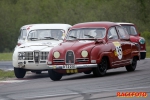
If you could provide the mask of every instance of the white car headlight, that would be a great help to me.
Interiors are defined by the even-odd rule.
[[[140,38],[139,41],[140,44],[145,44],[145,39],[144,38]]]
[[[82,57],[87,57],[88,56],[88,52],[85,50],[84,49],[81,53]]]
[[[22,55],[21,51],[20,53],[19,51],[18,56],[21,57]]]
[[[59,58],[60,57],[60,53],[57,51],[55,51],[53,55],[55,58]]]
[[[18,52],[18,60],[25,60],[25,52]]]

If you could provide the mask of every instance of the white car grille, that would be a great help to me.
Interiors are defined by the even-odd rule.
[[[27,60],[29,64],[30,63],[35,63],[33,62],[38,63],[40,62],[41,63],[46,63],[47,57],[49,52],[43,52],[35,51],[33,52],[19,52],[18,55],[18,60]]]
[[[33,60],[33,52],[19,52],[18,55],[18,60]]]

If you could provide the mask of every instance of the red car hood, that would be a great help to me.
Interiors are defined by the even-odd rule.
[[[80,41],[76,40],[78,41],[69,41],[61,43],[59,46],[53,48],[55,49],[52,50],[57,51],[59,51],[63,53],[67,51],[67,50],[71,50],[77,53],[78,52],[83,51],[81,50],[86,50],[90,52],[91,50],[95,45],[95,41],[93,40],[94,41],[84,40],[78,40]]]

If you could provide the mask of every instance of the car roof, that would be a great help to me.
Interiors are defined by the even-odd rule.
[[[72,26],[71,29],[82,28],[92,28],[101,27],[108,28],[112,26],[119,25],[119,24],[112,22],[105,21],[102,21],[98,22],[91,22],[79,23]]]
[[[122,25],[135,25],[133,23],[121,22],[116,22],[117,24]]]
[[[29,25],[25,25],[20,28],[23,29],[29,29],[27,30],[31,29],[29,30],[40,29],[65,29],[71,27],[71,25],[67,24],[27,24]]]

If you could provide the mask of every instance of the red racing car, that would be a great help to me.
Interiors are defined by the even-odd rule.
[[[134,24],[132,23],[117,23],[124,27],[129,34],[130,36],[130,40],[131,42],[135,42],[139,44],[140,48],[140,59],[145,59],[146,55],[146,46],[145,39],[139,35],[141,34],[139,33],[138,33],[136,28]]]
[[[67,34],[63,42],[61,43],[57,46],[50,50],[48,57],[48,63],[47,61],[48,66],[50,69],[48,70],[49,76],[52,80],[56,81],[61,79],[64,74],[70,74],[83,72],[86,74],[93,72],[94,76],[99,77],[99,76],[103,76],[105,75],[107,70],[110,69],[114,68],[123,67],[125,66],[127,71],[134,71],[138,62],[136,61],[140,59],[139,44],[135,42],[131,42],[130,39],[129,35],[122,26],[116,23],[110,22],[87,22],[85,23],[80,23],[73,26],[71,28]]]

